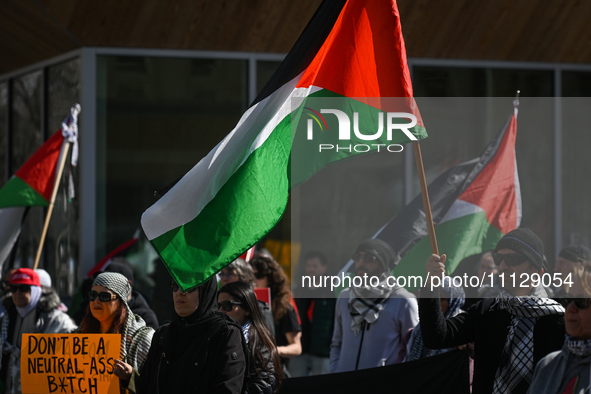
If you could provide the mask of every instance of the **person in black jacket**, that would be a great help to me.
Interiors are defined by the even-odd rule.
[[[431,291],[431,280],[420,290],[419,311],[423,340],[426,347],[432,349],[448,348],[474,342],[474,362],[473,393],[525,393],[532,379],[535,365],[550,352],[561,349],[564,338],[564,308],[554,300],[549,299],[544,289],[538,282],[536,287],[534,275],[543,273],[543,243],[530,229],[516,229],[508,233],[498,242],[493,254],[494,263],[498,266],[499,281],[501,285],[500,294],[494,298],[484,298],[466,311],[446,320],[441,311],[438,287]],[[445,272],[445,255],[440,256],[432,254],[425,266],[430,277],[441,277]]]
[[[175,282],[171,281],[176,317],[171,323],[161,326],[154,334],[150,350],[144,365],[139,374],[134,372],[131,377],[127,388],[133,393],[143,394],[162,393],[242,393],[246,363],[241,327],[232,319],[223,313],[217,311],[217,284],[214,277],[200,286],[183,293]]]
[[[266,324],[254,292],[246,283],[238,282],[225,284],[218,292],[218,310],[233,318],[241,325],[243,334],[248,345],[249,367],[247,383],[247,394],[271,394],[279,389],[282,380],[281,365],[275,342]]]

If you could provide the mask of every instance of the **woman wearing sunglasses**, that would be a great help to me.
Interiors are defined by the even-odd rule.
[[[144,366],[139,375],[133,374],[127,388],[132,392],[140,394],[163,393],[242,393],[246,365],[241,328],[236,322],[225,314],[218,311],[217,300],[217,284],[215,277],[194,288],[184,291],[172,280],[171,285],[176,317],[171,323],[160,326],[154,335],[151,347]]]
[[[554,352],[541,359],[536,367],[532,383],[527,394],[572,393],[591,393],[591,387],[591,263],[585,263],[583,269],[578,271],[575,276],[579,286],[573,286],[575,298],[571,298],[566,308],[565,317],[566,339],[561,351]]]
[[[249,363],[250,364],[248,394],[260,393],[270,394],[278,389],[282,378],[280,362],[275,343],[266,324],[254,292],[247,284],[240,282],[234,282],[223,286],[218,293],[218,310],[233,318],[241,325],[243,334],[247,343],[250,354]]]
[[[95,279],[91,289],[87,296],[89,301],[87,312],[80,325],[79,331],[83,333],[121,334],[122,338],[120,354],[120,360],[115,361],[113,373],[120,378],[122,383],[130,379],[133,371],[139,371],[144,363],[149,350],[154,330],[146,325],[143,319],[132,312],[127,303],[128,297],[131,291],[131,286],[126,277],[118,273],[110,272],[100,273]]]

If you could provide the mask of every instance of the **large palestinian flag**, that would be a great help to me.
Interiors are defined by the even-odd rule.
[[[439,252],[447,255],[446,266],[447,274],[451,274],[463,258],[492,249],[503,235],[519,226],[521,219],[521,201],[515,151],[515,144],[517,129],[517,106],[513,114],[495,138],[487,147],[481,157],[461,164],[448,170],[437,178],[429,185],[428,189]],[[425,263],[432,252],[428,235],[422,198],[420,194],[374,236],[389,243],[402,257],[393,272],[395,276],[410,276],[425,276]],[[347,271],[351,264],[350,261],[341,271]],[[414,289],[413,281],[408,287]]]
[[[375,120],[382,108],[378,100],[364,100],[362,98],[413,97],[397,6],[393,0],[324,1],[303,33],[269,82],[227,137],[178,182],[173,188],[143,214],[141,227],[182,289],[186,290],[203,282],[260,240],[275,226],[285,211],[290,186],[306,179],[325,165],[348,157],[347,152],[324,156],[324,161],[319,163],[312,160],[290,160],[292,153],[292,123],[299,121],[307,106],[307,100],[314,98],[340,98],[348,103],[340,105],[343,111],[358,112],[362,122]],[[418,140],[426,135],[419,115],[417,125],[410,130]],[[410,141],[407,135],[399,133],[386,143],[402,143]],[[291,179],[293,163],[305,163],[297,172],[297,179]]]

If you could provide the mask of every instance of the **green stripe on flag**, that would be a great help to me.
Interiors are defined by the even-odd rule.
[[[493,249],[504,234],[489,223],[484,212],[479,212],[474,214],[466,215],[440,224],[435,228],[439,252],[447,255],[446,266],[446,274],[451,274],[457,267],[461,260],[469,256]],[[407,279],[412,276],[418,276],[425,277],[426,273],[425,266],[428,258],[432,254],[429,237],[427,235],[413,247],[401,260],[393,272],[395,277],[403,276]],[[411,284],[406,286],[409,291],[413,291],[417,288]]]
[[[226,265],[235,259],[244,251],[242,245],[252,246],[270,231],[282,217],[288,201],[289,175],[287,171],[290,153],[291,136],[290,129],[290,116],[286,116],[279,124],[264,143],[254,151],[195,219],[152,240],[152,243],[166,264],[168,270],[183,290],[187,290],[206,280],[214,275]]]
[[[11,178],[0,191],[0,208],[19,206],[48,206],[49,204],[47,200],[22,179],[16,176]]]

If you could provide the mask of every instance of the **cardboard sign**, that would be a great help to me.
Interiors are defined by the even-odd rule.
[[[119,379],[113,373],[114,360],[120,359],[121,334],[23,334],[22,338],[21,361],[21,378],[22,394],[68,393],[73,394],[120,394]]]

